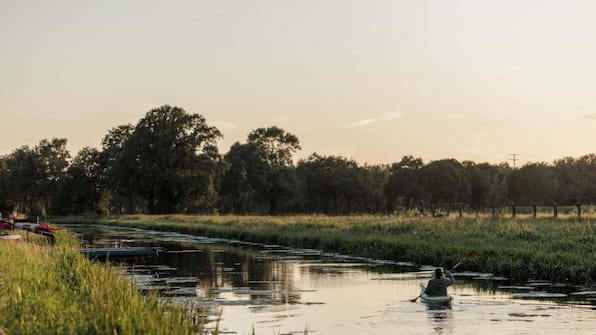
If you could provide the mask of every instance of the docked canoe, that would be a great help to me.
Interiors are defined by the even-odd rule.
[[[440,305],[449,305],[452,303],[453,297],[449,295],[443,296],[430,296],[424,293],[425,288],[427,288],[423,285],[421,285],[421,291],[420,296],[421,302],[429,304]]]
[[[154,248],[142,247],[129,247],[125,248],[83,248],[79,249],[80,253],[88,256],[94,258],[120,258],[135,257],[150,256],[154,256],[158,254],[158,250]]]
[[[18,234],[10,234],[6,235],[0,235],[0,239],[7,240],[17,240],[22,238],[22,236]]]

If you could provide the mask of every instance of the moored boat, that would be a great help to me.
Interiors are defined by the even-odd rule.
[[[22,238],[22,236],[18,234],[8,234],[4,235],[0,235],[0,239],[7,240],[17,240]]]
[[[158,249],[154,248],[146,247],[126,247],[122,248],[83,248],[79,249],[80,253],[88,256],[92,258],[120,258],[135,257],[150,256],[154,256],[158,254]]]

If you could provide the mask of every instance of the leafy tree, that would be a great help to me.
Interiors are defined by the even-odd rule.
[[[545,163],[531,163],[525,165],[521,168],[511,172],[508,179],[509,193],[510,200],[517,204],[540,204],[553,203],[556,199],[555,195],[559,186],[555,176],[553,167],[549,166]]]
[[[50,141],[43,139],[35,149],[37,174],[37,182],[33,192],[38,193],[33,197],[38,197],[41,201],[42,206],[41,211],[41,215],[46,215],[49,208],[51,208],[51,203],[56,193],[59,183],[66,173],[69,163],[70,155],[66,147],[67,140],[55,138]]]
[[[360,208],[361,211],[368,213],[381,213],[386,211],[387,205],[386,199],[384,193],[384,185],[386,185],[389,177],[389,170],[388,166],[378,165],[373,165],[371,166],[364,166],[361,170],[364,175],[362,200],[365,204],[365,208]]]
[[[287,169],[293,167],[292,154],[301,148],[297,137],[276,126],[266,128],[259,128],[252,131],[248,136],[247,143],[247,149],[254,156],[245,158],[246,168],[252,168],[248,172],[251,185],[256,192],[259,199],[266,199],[267,205],[267,212],[271,214],[276,214],[280,211],[280,207],[283,199],[291,198],[298,186],[290,183],[298,181],[293,175],[292,177],[293,169]]]
[[[452,205],[456,203],[467,203],[470,198],[470,194],[471,186],[463,165],[456,160],[452,159],[446,159],[431,162],[421,169],[422,183],[428,199],[432,204],[448,204]]]
[[[14,151],[4,159],[3,172],[3,186],[10,195],[6,202],[12,211],[20,211],[35,215],[46,215],[54,200],[58,184],[64,176],[68,165],[69,154],[66,148],[66,139],[55,138],[51,140],[43,139],[36,147],[32,148],[25,146]]]
[[[126,124],[110,129],[108,133],[102,140],[102,150],[99,157],[100,181],[101,188],[106,190],[110,198],[110,210],[119,213],[125,212],[130,213],[140,212],[145,206],[136,191],[134,183],[139,177],[135,158],[132,150],[126,150],[128,142],[132,135],[135,127],[131,124]]]
[[[293,165],[292,158],[293,153],[301,149],[298,138],[294,135],[276,126],[265,128],[259,128],[251,132],[248,136],[247,143],[255,146],[257,152],[262,160],[263,160],[271,167],[289,166]]]
[[[79,214],[83,213],[108,214],[108,198],[106,193],[102,190],[100,180],[101,175],[100,156],[100,152],[96,149],[84,147],[77,155],[70,164],[65,176],[59,186],[57,195],[58,201],[55,205],[54,212],[62,214]]]
[[[15,150],[10,154],[4,158],[3,177],[3,194],[8,196],[5,201],[9,211],[14,212],[29,212],[38,211],[39,207],[37,201],[33,196],[32,190],[36,187],[36,158],[34,150],[26,146],[24,146]]]
[[[393,213],[398,199],[401,199],[401,204],[405,207],[407,212],[412,207],[413,203],[421,198],[422,190],[420,183],[420,171],[423,167],[423,163],[422,159],[411,156],[404,156],[400,162],[392,164],[390,168],[388,179],[384,187],[384,192],[386,199],[387,213]]]
[[[259,204],[263,203],[262,199],[258,199],[259,195],[258,190],[262,191],[266,189],[267,180],[266,175],[268,168],[264,162],[256,158],[257,156],[256,149],[253,145],[236,143],[231,146],[230,150],[224,157],[224,161],[228,163],[228,168],[224,173],[221,179],[220,186],[220,202],[219,206],[221,211],[226,213],[231,212],[245,214],[259,212],[264,213],[267,211],[263,208],[259,208]]]
[[[122,152],[125,159],[133,158],[128,167],[131,189],[146,199],[150,213],[165,213],[184,212],[189,210],[212,211],[216,200],[215,180],[218,172],[220,158],[216,144],[217,139],[221,138],[221,134],[217,128],[208,126],[204,117],[198,114],[189,114],[181,108],[165,105],[149,111],[138,123],[124,144]]]
[[[322,156],[315,153],[305,159],[298,162],[297,172],[303,184],[307,210],[314,212],[321,212],[329,214],[333,214],[350,213],[352,209],[352,201],[361,197],[363,193],[364,185],[366,181],[361,172],[361,169],[355,161],[338,156]]]

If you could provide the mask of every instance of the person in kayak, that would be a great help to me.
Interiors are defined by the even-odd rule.
[[[455,283],[455,281],[452,275],[449,271],[445,271],[445,277],[443,277],[443,272],[441,268],[436,268],[435,271],[434,278],[429,281],[424,292],[428,296],[447,296],[447,287]]]

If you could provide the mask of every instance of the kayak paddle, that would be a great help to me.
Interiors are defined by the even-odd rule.
[[[452,270],[456,270],[455,269],[469,258],[474,256],[478,254],[477,253],[475,250],[472,250],[453,267]]]
[[[459,265],[463,264],[466,260],[478,254],[477,253],[475,250],[472,250],[455,265],[452,269],[452,270],[456,269]],[[409,301],[414,303],[415,302],[420,298],[423,293],[422,291],[416,298],[412,299],[409,300]]]

